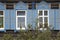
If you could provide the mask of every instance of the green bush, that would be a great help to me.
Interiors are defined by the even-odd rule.
[[[21,30],[19,34],[18,33],[17,37],[18,35],[17,40],[26,40],[27,36],[26,38],[27,34],[24,30]]]
[[[51,32],[49,31],[39,32],[41,31],[35,30],[31,30],[33,31],[27,30],[29,31],[20,31],[20,34],[18,34],[17,40],[51,40]]]
[[[51,40],[51,32],[49,31],[45,31],[43,32],[37,35],[39,36],[35,39],[37,40]]]
[[[35,30],[33,30],[32,25],[28,24],[28,30],[24,31],[26,30],[20,30],[20,33],[16,36],[18,36],[17,39],[18,40],[51,40],[51,32],[49,28],[47,26],[47,30],[44,30],[44,27],[42,31],[38,30],[40,28],[37,27],[37,23],[36,21],[36,26]]]
[[[60,40],[60,32],[58,32],[57,35],[56,40]]]
[[[4,40],[13,40],[13,36],[10,34],[4,34],[3,39]]]

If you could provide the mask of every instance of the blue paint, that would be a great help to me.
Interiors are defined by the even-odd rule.
[[[35,2],[32,2],[32,9],[34,9],[34,6]]]
[[[56,26],[56,11],[54,9],[54,30]]]
[[[8,29],[13,30],[15,31],[13,32],[19,31],[17,30],[16,29],[16,10],[26,10],[27,12],[27,25],[30,24],[31,24],[34,29],[36,26],[35,24],[38,17],[38,10],[49,10],[49,24],[53,26],[51,27],[54,27],[54,30],[60,30],[60,22],[59,24],[60,20],[60,13],[59,12],[60,8],[59,10],[57,9],[58,10],[52,9],[50,9],[49,5],[51,4],[43,1],[39,3],[35,3],[37,4],[37,6],[35,10],[34,7],[35,2],[32,2],[32,9],[30,9],[32,10],[28,9],[27,5],[28,7],[27,3],[19,2],[15,4],[15,8],[11,10],[7,10],[2,2],[1,4],[0,2],[0,10],[4,10],[5,12],[5,29],[4,30],[0,30],[1,31],[5,31],[6,33],[6,30],[10,30]],[[34,9],[34,10],[33,11],[33,9]],[[58,17],[58,15],[59,15],[59,16]],[[59,18],[59,19],[58,20],[58,18]]]
[[[56,22],[55,30],[60,30],[60,9],[56,9],[55,11],[56,15],[56,20],[55,18]]]
[[[27,10],[28,8],[26,4],[27,3],[19,2],[15,5],[15,9],[18,10]]]

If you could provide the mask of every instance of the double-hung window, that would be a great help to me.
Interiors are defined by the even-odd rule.
[[[47,28],[49,24],[49,14],[48,10],[39,10],[38,13],[38,21],[39,19],[38,23],[38,27],[42,30],[42,28]]]
[[[26,26],[26,11],[25,10],[21,11],[23,10],[18,10],[17,12],[16,19],[17,27],[16,25],[17,29],[23,28],[21,29],[25,30]]]
[[[4,11],[0,11],[0,30],[4,29]]]

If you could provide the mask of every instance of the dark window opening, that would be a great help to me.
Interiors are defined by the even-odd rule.
[[[32,3],[29,3],[28,5],[28,9],[32,9]]]
[[[36,4],[34,4],[34,9],[36,9]]]
[[[0,15],[3,15],[3,11],[0,11]]]
[[[14,5],[12,4],[6,4],[6,9],[14,9]]]
[[[52,3],[51,5],[51,9],[59,9],[59,4],[57,3]]]
[[[17,15],[19,16],[20,15],[25,15],[25,11],[17,11]]]
[[[36,9],[36,4],[29,3],[28,5],[28,9]]]

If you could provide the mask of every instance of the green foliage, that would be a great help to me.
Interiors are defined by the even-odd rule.
[[[21,32],[20,30],[20,33],[16,36],[18,36],[17,39],[18,40],[26,40],[27,36],[26,38],[27,34],[23,29]]]
[[[56,40],[60,40],[60,31],[59,33],[58,31]]]
[[[20,34],[18,34],[17,40],[51,40],[51,32],[48,30],[43,32],[37,31],[39,30],[35,30],[31,31],[29,30],[27,31],[21,31]]]
[[[4,34],[3,39],[4,40],[13,40],[13,36],[10,34]]]
[[[14,40],[51,40],[51,31],[49,30],[45,30],[47,31],[42,32],[38,30],[31,30],[33,31],[29,30],[25,31],[26,30],[22,30],[22,32],[21,30],[19,34],[17,34],[17,38]],[[10,34],[4,34],[3,39],[4,40],[13,40],[13,36]]]
[[[28,24],[28,30],[22,30],[22,27],[20,23],[20,28],[21,28],[20,33],[19,34],[17,34],[17,37],[16,40],[52,40],[52,38],[51,38],[51,31],[50,30],[49,27],[47,27],[48,24],[46,23],[46,24],[44,24],[46,26],[47,30],[44,30],[45,27],[44,26],[42,31],[38,30],[40,28],[38,27],[38,21],[37,20],[35,25],[36,25],[36,27],[35,30],[32,30],[33,29],[31,24]],[[13,38],[11,34],[5,34],[3,38],[4,40],[13,40]],[[59,38],[56,38],[60,40]],[[38,20],[38,19],[37,19]],[[43,24],[42,24],[43,25]],[[59,35],[60,35],[60,34]]]
[[[28,24],[28,30],[32,30],[32,25],[30,24]]]
[[[29,31],[21,31],[20,34],[18,34],[17,40],[35,40],[35,38],[36,38],[38,34],[32,31],[28,30]]]
[[[39,36],[35,39],[37,40],[51,40],[51,32],[49,31],[45,31],[43,32],[37,35]]]
[[[18,34],[17,40],[51,40],[51,32],[48,26],[47,25],[49,24],[45,23],[47,24],[44,24],[46,26],[47,30],[44,30],[44,27],[42,31],[38,30],[39,29],[38,24],[38,20],[37,18],[36,22],[35,26],[36,24],[35,30],[32,30],[32,25],[30,24],[28,24],[28,30],[24,31],[25,30],[20,31],[20,34]],[[43,24],[42,24],[42,25],[43,25]]]

